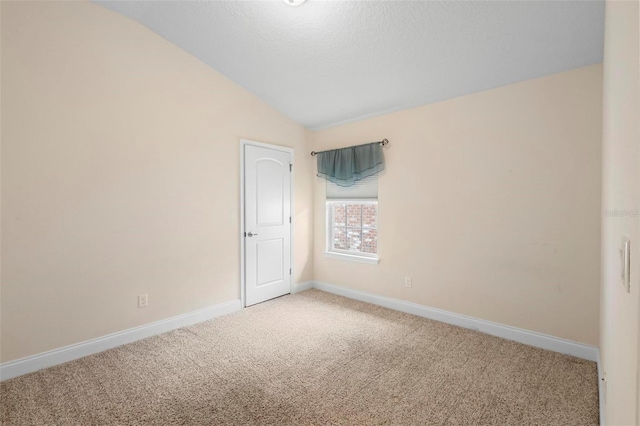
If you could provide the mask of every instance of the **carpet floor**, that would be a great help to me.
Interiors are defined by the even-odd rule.
[[[272,300],[223,317],[163,334],[0,383],[0,424],[5,425],[109,425],[113,424],[196,425],[370,425],[598,425],[598,383],[595,363],[528,346],[476,332],[314,290]]]

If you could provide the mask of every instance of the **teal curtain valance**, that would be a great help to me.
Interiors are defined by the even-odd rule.
[[[311,153],[317,155],[317,175],[338,185],[346,187],[354,185],[358,181],[381,172],[385,167],[383,147],[388,141],[376,142],[339,149],[330,150],[316,153]]]

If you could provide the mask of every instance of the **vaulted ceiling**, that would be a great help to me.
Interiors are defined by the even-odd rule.
[[[298,7],[292,7],[279,0],[264,1],[95,1],[100,4],[135,20],[201,60],[259,97],[287,116],[309,128],[315,129],[455,97],[601,62],[603,54],[604,1],[436,1],[330,1],[310,0]]]

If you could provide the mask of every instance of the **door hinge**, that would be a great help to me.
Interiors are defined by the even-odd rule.
[[[290,164],[290,173],[292,170],[292,166],[294,165]]]
[[[290,215],[289,219],[289,223],[292,223],[292,219]]]
[[[292,271],[291,267],[289,271],[290,275],[292,275]]]

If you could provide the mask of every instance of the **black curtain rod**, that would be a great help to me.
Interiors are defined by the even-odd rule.
[[[372,143],[378,143],[384,146],[387,146],[385,145],[389,144],[389,140],[385,138],[381,141],[375,142]],[[334,151],[332,150],[325,150],[327,151],[322,151],[318,152],[314,151],[311,152],[311,156],[314,156],[320,153],[321,153],[329,151]]]

